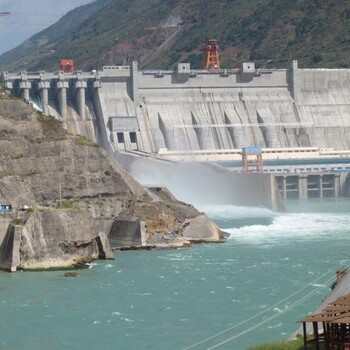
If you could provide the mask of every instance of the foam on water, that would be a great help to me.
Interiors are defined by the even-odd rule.
[[[350,226],[350,216],[346,213],[326,213],[322,212],[300,213],[277,213],[267,209],[263,208],[240,207],[228,205],[217,205],[213,206],[204,206],[200,208],[217,221],[218,224],[227,232],[231,234],[230,238],[246,242],[254,243],[260,243],[264,241],[278,242],[297,239],[301,240],[305,239],[307,240],[320,237],[333,235],[339,237],[347,233]],[[250,224],[246,225],[244,219],[248,220]],[[261,225],[260,220],[264,219]]]
[[[345,234],[350,226],[350,216],[342,214],[309,213],[305,214],[296,213],[294,214],[286,214],[275,217],[271,225],[256,225],[246,226],[238,228],[226,229],[227,232],[231,233],[231,238],[247,241],[254,241],[259,242],[262,240],[282,240],[311,239],[315,237],[319,238],[326,235],[328,237],[331,235],[335,235],[339,238],[339,234]]]
[[[199,205],[198,209],[205,212],[208,215],[216,219],[233,219],[237,218],[241,219],[242,217],[246,218],[267,217],[276,217],[277,213],[265,208],[259,207],[254,207],[256,208],[242,206],[226,205]]]
[[[226,231],[228,231],[225,229],[242,227],[248,225],[268,225],[272,223],[273,218],[277,216],[278,214],[270,210],[263,208],[240,207],[232,205],[202,205],[197,207],[203,211],[217,223],[220,227]]]

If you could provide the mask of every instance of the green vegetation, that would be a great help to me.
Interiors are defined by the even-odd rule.
[[[87,208],[87,204],[83,202],[76,198],[72,198],[74,199],[68,199],[56,200],[52,209],[51,207],[49,210],[72,210],[77,211],[84,210]]]
[[[15,97],[13,96],[7,91],[6,90],[3,85],[4,84],[0,84],[0,100],[3,99],[12,99]]]
[[[0,171],[0,179],[4,177],[11,176],[15,175],[13,174],[15,173],[11,173],[6,170],[4,171]]]
[[[77,144],[86,146],[99,147],[100,147],[100,145],[90,140],[84,136],[77,135],[75,139]]]
[[[36,170],[33,170],[27,173],[21,174],[21,176],[33,176],[43,174],[41,173]]]
[[[38,143],[55,140],[62,140],[67,138],[67,134],[65,130],[62,126],[62,123],[52,116],[50,116],[42,115],[38,117],[38,120],[41,125],[43,131],[44,137],[42,138],[37,138],[35,141]]]
[[[288,341],[282,341],[270,344],[264,344],[254,347],[247,349],[248,350],[304,350],[303,343],[303,339],[301,338],[297,338],[299,339]],[[312,347],[308,347],[309,350],[315,349]],[[322,350],[326,350],[323,348],[319,349]]]
[[[24,221],[22,218],[16,218],[14,219],[9,223],[14,226],[17,225],[24,225],[25,222]]]
[[[237,67],[244,61],[255,61],[258,67],[287,67],[291,59],[298,59],[301,67],[350,67],[350,12],[347,1],[321,0],[292,1],[288,0],[190,0],[100,0],[71,11],[54,25],[34,36],[25,44],[1,56],[0,69],[13,70],[57,70],[60,58],[74,58],[78,69],[97,69],[103,65],[120,64],[128,64],[133,60],[138,60],[154,51],[179,28],[164,28],[164,24],[171,13],[181,17],[182,21],[181,29],[174,43],[154,57],[146,68],[172,68],[176,62],[190,61],[194,68],[200,68],[201,58],[200,46],[210,38],[217,38],[220,47],[223,68]]]
[[[24,157],[25,156],[21,153],[17,155],[12,159],[20,159]]]
[[[61,201],[57,201],[55,207],[57,209],[67,210],[68,209],[75,209],[75,205],[74,201],[68,200],[63,200]]]

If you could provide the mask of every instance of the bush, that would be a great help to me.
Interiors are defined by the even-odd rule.
[[[76,206],[74,206],[74,202],[69,200],[61,200],[63,201],[58,201],[55,206],[56,209],[72,209]]]
[[[322,61],[323,60],[323,56],[320,54],[318,54],[314,53],[312,58],[312,62],[315,64],[316,64]]]
[[[11,222],[11,225],[15,226],[16,225],[22,225],[24,224],[24,220],[20,218],[16,218],[15,220],[14,218]]]
[[[100,147],[100,145],[88,139],[87,137],[83,136],[78,136],[77,139],[77,143],[81,145],[88,146],[96,147]]]
[[[62,126],[62,123],[58,120],[52,116],[42,115],[38,117],[38,120],[41,125],[45,138],[35,140],[39,143],[46,140],[46,139],[53,140],[58,140],[65,139],[67,134],[66,133]]]

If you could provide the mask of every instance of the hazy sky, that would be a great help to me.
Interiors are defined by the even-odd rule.
[[[66,13],[70,10],[81,5],[91,2],[91,0],[0,0],[0,11],[12,12],[9,16],[0,16],[0,54],[5,52],[17,46],[34,34],[44,29],[54,23]]]

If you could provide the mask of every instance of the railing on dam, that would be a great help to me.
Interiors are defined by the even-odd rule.
[[[302,122],[287,123],[281,122],[277,122],[275,123],[244,123],[222,124],[192,124],[174,125],[174,129],[189,128],[195,128],[193,129],[200,128],[234,128],[257,127],[273,127],[294,128],[307,128],[305,127],[312,128],[316,126],[313,122],[308,122],[300,123]]]
[[[13,73],[3,72],[2,75],[2,81],[5,83],[9,82],[13,82],[17,80],[26,81],[36,81],[42,80],[46,81],[53,80],[67,80],[76,79],[74,80],[81,79],[92,79],[96,78],[97,72],[92,72],[94,71],[89,72],[77,71],[72,73],[60,72],[43,72],[45,71],[37,72],[28,72],[24,71],[24,72]]]

